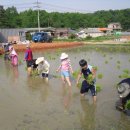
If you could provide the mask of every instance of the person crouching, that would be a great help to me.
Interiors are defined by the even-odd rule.
[[[40,57],[38,58],[37,58],[36,62],[35,62],[37,66],[38,64],[37,71],[38,69],[38,74],[42,76],[44,78],[48,79],[49,70],[50,68],[50,63],[49,65],[48,61],[45,60],[44,57]]]
[[[119,101],[116,102],[116,108],[119,110],[124,111],[125,110],[125,106],[128,100],[130,100],[130,78],[125,78],[127,79],[124,79],[117,84],[117,90],[120,98]]]

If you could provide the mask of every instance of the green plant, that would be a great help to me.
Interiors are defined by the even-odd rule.
[[[101,85],[97,84],[96,87],[96,91],[99,92],[103,89],[102,88]]]
[[[38,71],[36,70],[32,70],[31,75],[34,77],[38,75]]]
[[[128,69],[123,70],[124,73],[129,74],[130,73]]]
[[[98,76],[98,79],[102,79],[103,78],[103,74],[98,74],[97,78]]]
[[[93,84],[93,75],[91,74],[90,73],[86,79],[87,83],[89,84]]]
[[[105,64],[108,64],[108,61],[105,61]]]
[[[80,81],[77,86],[80,90],[81,89],[82,83]]]
[[[79,71],[74,71],[73,73],[73,77],[76,78],[78,77]]]
[[[130,110],[130,100],[128,100],[125,105],[125,109]]]
[[[120,64],[120,61],[117,61],[118,64]]]

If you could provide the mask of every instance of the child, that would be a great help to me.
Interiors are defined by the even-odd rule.
[[[58,71],[56,72],[61,71],[61,77],[64,84],[65,84],[65,79],[70,87],[71,87],[70,74],[70,72],[73,73],[72,67],[71,66],[69,58],[68,60],[68,55],[66,53],[62,53],[60,57],[61,63],[61,64],[57,70]]]
[[[83,74],[85,80],[82,82],[81,91],[80,89],[81,96],[84,96],[84,94],[86,91],[87,93],[90,88],[91,94],[92,94],[94,103],[96,102],[96,88],[95,84],[96,80],[96,72],[94,68],[92,66],[88,65],[86,60],[83,59],[79,61],[79,64],[81,68],[81,72],[80,70],[77,80],[77,86],[82,75]],[[89,78],[91,75],[91,79]]]
[[[9,56],[11,60],[11,64],[14,66],[17,66],[18,64],[18,56],[16,52],[13,47],[14,46],[9,46],[9,50],[10,52]]]
[[[33,58],[32,50],[31,49],[29,43],[26,45],[26,49],[24,58],[26,61],[28,74],[30,77],[31,73],[32,69],[31,69]]]
[[[49,70],[50,68],[50,64],[43,58],[45,57],[40,57],[38,58],[37,58],[36,62],[35,62],[37,66],[38,64],[37,70],[38,68],[38,74],[41,74],[43,78],[44,78],[48,79]]]

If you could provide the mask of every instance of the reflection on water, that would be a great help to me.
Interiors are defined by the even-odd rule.
[[[130,118],[115,109],[115,103],[118,98],[116,88],[113,86],[121,80],[119,77],[123,72],[124,68],[130,70],[130,60],[129,53],[130,47],[127,45],[127,51],[125,47],[120,46],[116,51],[117,47],[113,46],[98,46],[94,45],[92,46],[80,47],[72,49],[68,49],[62,50],[69,54],[72,66],[74,71],[79,70],[79,65],[78,63],[81,58],[83,58],[87,60],[89,64],[96,66],[98,69],[97,74],[104,74],[102,79],[97,79],[97,83],[102,86],[102,90],[97,96],[97,101],[96,105],[93,105],[91,95],[87,94],[84,100],[80,98],[80,90],[76,87],[74,78],[71,90],[69,90],[67,86],[62,86],[62,83],[60,79],[60,74],[57,74],[55,71],[60,62],[59,57],[59,53],[61,55],[62,49],[56,51],[38,52],[34,52],[34,59],[40,56],[44,56],[48,61],[52,67],[50,69],[51,78],[47,81],[38,76],[34,77],[28,77],[25,67],[26,67],[26,63],[21,64],[17,67],[13,67],[7,62],[0,58],[0,100],[0,130],[64,130],[129,130],[130,128],[129,122]],[[23,59],[23,53],[19,53],[19,59]]]
[[[95,116],[96,104],[94,105],[95,104],[91,104],[84,99],[81,99],[80,101],[83,112],[81,113],[79,113],[80,122],[81,122],[82,129],[84,129],[84,128],[88,130],[95,130]]]
[[[70,104],[71,106],[72,96],[72,92],[71,88],[66,88],[66,86],[62,86],[63,91],[62,89],[63,93],[62,94],[63,98],[64,112],[67,112],[65,113],[69,112]]]

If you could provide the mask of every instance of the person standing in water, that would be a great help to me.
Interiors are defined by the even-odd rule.
[[[73,69],[72,69],[70,61],[67,54],[66,53],[62,53],[60,57],[61,63],[59,67],[56,71],[59,72],[60,70],[61,74],[61,78],[64,85],[66,82],[67,81],[69,87],[71,88],[72,85],[71,84],[70,76],[72,76],[69,74],[73,73]]]
[[[84,79],[82,83],[81,90],[80,89],[81,96],[85,96],[86,95],[84,94],[90,90],[93,97],[94,104],[95,103],[97,98],[96,97],[96,84],[95,86],[96,82],[96,70],[90,65],[88,65],[86,60],[83,59],[79,61],[79,64],[81,68],[81,70],[78,75],[77,80],[77,86],[82,75],[84,76]]]
[[[10,52],[9,56],[11,61],[11,63],[13,66],[17,66],[18,64],[18,56],[13,46],[9,46],[9,50]]]
[[[32,51],[29,44],[26,45],[25,57],[24,57],[26,61],[27,66],[27,70],[29,77],[31,75],[32,67],[31,69],[33,58],[33,56]]]

